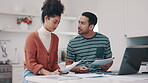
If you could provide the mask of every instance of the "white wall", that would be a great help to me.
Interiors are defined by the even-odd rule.
[[[24,52],[23,53],[24,49],[23,51],[24,47],[25,39],[28,33],[12,33],[14,32],[10,33],[6,33],[0,32],[0,40],[10,40],[10,42],[6,42],[7,46],[7,50],[8,56],[9,57],[5,58],[1,56],[2,52],[0,48],[0,61],[3,61],[9,59],[13,62],[15,63],[19,62],[22,63],[22,62],[24,59],[23,60]]]
[[[103,33],[107,36],[109,37],[111,44],[113,55],[114,57],[115,55],[114,65],[113,63],[112,69],[119,69],[120,63],[121,63],[125,48],[125,39],[124,34],[125,32],[124,27],[125,29],[124,25],[125,27],[124,20],[124,0],[99,0],[98,10],[100,19],[99,26],[99,32]]]
[[[137,37],[148,36],[148,27],[147,29],[148,25],[148,10],[147,12],[148,8],[148,0],[125,0],[126,4],[126,10],[127,8],[126,12],[127,16],[126,14],[126,33],[127,37]]]
[[[62,0],[63,3],[65,3],[65,11],[66,15],[74,16],[77,17],[81,16],[82,13],[86,11],[91,11],[97,13],[97,7],[98,3],[96,2],[99,0]]]
[[[21,9],[25,12],[30,12],[28,13],[32,12],[35,13],[33,12],[39,13],[44,0],[0,0],[0,10],[8,11],[7,10],[9,11],[10,9],[12,11],[19,8],[20,9]]]
[[[2,57],[2,51],[0,48],[0,61],[4,61],[8,59],[10,59],[12,62],[17,63],[15,62],[23,63],[24,59],[24,45],[26,37],[29,33],[27,32],[22,33],[20,32],[0,32],[0,40],[10,40],[10,42],[7,42],[7,49],[8,57],[6,58]],[[43,3],[41,3],[45,0],[0,0],[0,12],[2,11],[11,12],[15,12],[17,8],[17,10],[22,10],[22,13],[33,13],[37,14],[35,13],[40,13],[40,10]],[[3,27],[5,29],[20,29],[19,25],[16,24],[16,19],[18,16],[16,15],[0,14],[0,27]],[[41,22],[40,17],[34,17],[33,20],[33,25],[31,25],[31,28],[28,29],[33,31],[40,27],[41,27]],[[21,17],[20,15],[19,17]]]

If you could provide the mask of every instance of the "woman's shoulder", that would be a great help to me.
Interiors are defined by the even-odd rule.
[[[51,33],[51,35],[56,36],[58,36],[54,33]]]
[[[32,37],[38,34],[36,33],[38,32],[32,32],[30,33],[29,33],[28,37]]]
[[[51,33],[52,38],[54,38],[59,39],[57,35],[53,33]]]
[[[29,35],[27,37],[27,39],[32,40],[32,39],[36,39],[38,36],[36,35],[38,35],[37,31],[36,31],[29,33]]]

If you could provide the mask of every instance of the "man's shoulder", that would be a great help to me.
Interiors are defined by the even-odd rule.
[[[97,34],[97,37],[109,39],[107,36],[101,33],[97,33],[99,32],[95,33]]]
[[[71,42],[76,41],[81,38],[83,37],[81,35],[77,35],[77,36],[73,38],[70,40]]]

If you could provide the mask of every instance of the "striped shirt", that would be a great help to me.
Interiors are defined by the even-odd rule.
[[[92,67],[91,63],[96,60],[100,59],[104,59],[112,56],[112,52],[111,51],[109,39],[105,36],[101,34],[96,32],[95,36],[94,36],[91,38],[85,38],[81,35],[79,35],[73,39],[69,41],[69,43],[67,49],[67,54],[66,58],[71,59],[77,61],[75,62],[82,60],[77,66],[81,66],[84,65],[89,68],[90,68],[90,72],[100,71],[102,69],[98,67]]]

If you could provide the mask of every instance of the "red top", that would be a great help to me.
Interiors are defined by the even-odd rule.
[[[58,63],[58,53],[57,55],[58,49],[58,45],[59,39],[55,34],[51,33],[51,41],[49,50],[46,50],[46,49],[43,44],[39,37],[37,32],[33,32],[30,34],[29,35],[26,40],[24,51],[25,51],[25,59],[24,68],[26,68],[33,72],[34,74],[38,74],[39,70],[43,68],[50,71],[53,71],[59,68],[57,61]]]

